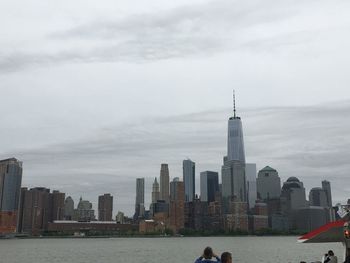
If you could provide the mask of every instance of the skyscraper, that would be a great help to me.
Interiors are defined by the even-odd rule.
[[[156,176],[152,187],[152,203],[156,203],[159,199],[160,201],[160,193],[159,182],[158,184],[157,179]]]
[[[184,201],[185,197],[184,190],[184,183],[180,181],[179,180],[178,178],[174,178],[174,179],[170,184],[171,191],[170,200],[170,214],[169,212],[170,220],[170,225],[174,232],[176,232],[181,229],[184,228]]]
[[[69,196],[65,199],[64,208],[64,219],[67,220],[71,220],[73,219],[74,211],[74,201],[71,196]]]
[[[167,203],[169,203],[169,179],[169,173],[168,164],[161,164],[160,177],[160,196],[161,200],[163,200]]]
[[[49,211],[50,209],[49,221],[52,222],[56,220],[63,220],[64,218],[65,195],[65,193],[62,193],[57,190],[53,190],[53,192],[49,194]]]
[[[327,199],[327,195],[325,190],[319,187],[315,187],[311,189],[309,193],[309,198],[310,206],[317,206],[324,207],[328,207]]]
[[[257,178],[256,177],[257,173],[256,164],[254,163],[247,163],[246,166],[246,173],[247,193],[247,199],[249,208],[253,208],[255,205],[255,204],[257,197],[257,181],[256,183]]]
[[[297,178],[295,177],[289,177],[286,182],[284,182],[281,193],[282,211],[285,214],[290,214],[294,210],[302,208],[306,206],[307,204],[306,200],[305,189],[302,182]]]
[[[328,207],[332,207],[332,201],[331,186],[329,181],[324,180],[323,182],[322,180],[322,189],[326,192],[327,204]]]
[[[195,197],[195,162],[194,162],[189,159],[185,159],[187,160],[183,160],[183,179],[185,190],[185,202],[193,202],[193,201]]]
[[[22,196],[21,198],[22,202],[20,207],[21,213],[20,223],[20,227],[19,231],[24,233],[28,233],[34,235],[39,235],[43,231],[47,229],[48,223],[50,220],[50,214],[52,213],[50,207],[50,189],[42,187],[36,187],[29,190],[26,188],[22,188]]]
[[[275,198],[279,198],[281,194],[281,182],[277,170],[274,169],[268,166],[266,166],[266,167],[260,170],[258,174],[257,182],[257,186],[258,198],[264,200],[272,199]]]
[[[228,131],[227,152],[227,156],[224,157],[224,163],[222,167],[222,193],[224,208],[224,212],[227,212],[228,208],[228,202],[232,200],[243,202],[247,201],[246,185],[245,168],[245,155],[243,137],[243,132],[241,118],[236,116],[235,97],[234,95],[233,104],[233,117],[230,117],[228,121]]]
[[[99,196],[98,201],[98,215],[99,221],[112,221],[113,202],[113,195],[112,197],[110,193]]]
[[[201,189],[200,200],[203,202],[214,202],[215,200],[215,193],[219,191],[218,177],[218,173],[217,172],[209,171],[205,171],[200,173],[200,191]]]
[[[22,172],[22,162],[21,162],[14,158],[2,160],[0,162],[0,233],[7,234],[13,233],[17,231],[18,214],[20,197],[21,190]]]
[[[145,210],[144,205],[144,178],[137,178],[136,181],[136,195],[135,210],[134,219],[142,218],[144,215]]]

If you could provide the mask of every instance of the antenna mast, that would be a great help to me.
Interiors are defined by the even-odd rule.
[[[235,96],[235,90],[233,90],[233,104],[234,118],[236,118],[236,111]]]

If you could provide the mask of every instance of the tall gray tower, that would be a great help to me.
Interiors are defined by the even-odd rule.
[[[327,203],[328,207],[332,207],[332,201],[331,186],[329,181],[324,180],[323,182],[322,180],[322,188],[326,193]]]
[[[187,160],[183,160],[183,179],[185,190],[185,202],[191,202],[194,200],[195,196],[195,162],[194,162],[189,159],[185,159]]]
[[[157,178],[155,178],[152,188],[152,203],[156,203],[160,198],[160,191],[159,184],[157,180]]]
[[[161,200],[163,200],[167,203],[169,203],[169,184],[170,186],[169,171],[168,164],[161,164],[160,177],[160,196]]]
[[[227,152],[227,156],[224,157],[224,163],[222,167],[222,195],[224,203],[224,211],[227,210],[228,201],[232,200],[242,202],[247,202],[246,184],[245,167],[245,155],[243,137],[243,132],[241,118],[236,115],[235,95],[233,92],[233,117],[230,117],[228,121],[228,131]]]
[[[135,210],[134,219],[142,218],[144,215],[145,210],[144,203],[144,185],[145,179],[143,178],[137,178],[136,181],[136,195]]]

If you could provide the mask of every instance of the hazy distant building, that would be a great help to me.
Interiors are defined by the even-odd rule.
[[[160,199],[166,201],[164,202],[169,203],[169,183],[170,185],[169,171],[168,164],[161,164],[160,177]]]
[[[288,224],[290,229],[297,229],[297,210],[307,207],[308,205],[306,200],[305,189],[302,182],[300,182],[298,178],[294,177],[290,177],[283,185],[281,193],[281,213],[288,218]]]
[[[123,212],[119,211],[118,212],[116,216],[116,223],[120,224],[124,224],[125,222],[125,216]]]
[[[144,217],[145,210],[144,203],[144,182],[145,182],[144,178],[137,178],[136,181],[136,195],[135,210],[134,219],[136,219]]]
[[[281,194],[281,181],[277,171],[274,169],[268,166],[267,166],[258,172],[257,185],[258,198],[262,200],[277,198],[279,198]]]
[[[71,196],[69,196],[65,199],[64,208],[64,219],[67,220],[71,220],[73,219],[74,211],[74,201]]]
[[[305,189],[302,182],[297,178],[295,177],[291,177],[287,179],[287,181],[283,184],[281,196],[284,200],[284,211],[288,211],[297,209],[305,207],[307,204],[306,200]]]
[[[323,182],[322,180],[322,189],[325,191],[327,200],[327,205],[328,207],[332,207],[332,201],[331,186],[329,181],[324,180]]]
[[[113,202],[113,195],[112,197],[110,193],[99,196],[98,201],[98,217],[99,221],[112,221]]]
[[[234,200],[238,202],[246,202],[247,200],[246,184],[245,165],[245,154],[243,138],[243,132],[241,118],[236,116],[235,99],[234,101],[234,116],[229,118],[228,123],[227,156],[224,157],[224,162],[222,168],[222,193],[224,208],[224,212],[227,213],[228,203],[230,200]]]
[[[178,232],[179,230],[184,228],[184,210],[185,198],[184,187],[184,183],[177,178],[175,178],[170,184],[171,193],[170,198],[170,210],[169,214],[170,220],[170,226],[173,230],[174,232]]]
[[[209,171],[205,171],[200,173],[200,186],[201,194],[200,198],[202,202],[211,202],[215,201],[215,195],[219,190],[218,178],[218,174],[217,172]]]
[[[245,171],[246,171],[247,197],[248,204],[249,208],[253,208],[257,199],[257,181],[256,183],[257,178],[256,177],[257,173],[256,164],[254,163],[247,163],[246,166]]]
[[[328,207],[327,199],[327,195],[324,189],[323,189],[319,187],[314,187],[316,188],[312,188],[309,193],[309,198],[310,206],[315,206]]]
[[[95,214],[93,209],[92,208],[92,203],[86,200],[83,200],[81,196],[76,210],[75,208],[74,213],[74,220],[84,222],[94,221],[95,219]]]
[[[158,181],[157,183],[157,179],[156,177],[152,186],[152,203],[158,202],[156,201],[159,200],[160,200],[160,189]]]
[[[189,159],[185,160],[183,160],[183,179],[185,190],[185,201],[187,202],[191,202],[194,200],[195,196],[195,162],[194,162]]]
[[[2,160],[0,162],[0,233],[6,234],[13,233],[17,231],[18,214],[21,189],[22,173],[22,162],[21,162],[14,158]]]

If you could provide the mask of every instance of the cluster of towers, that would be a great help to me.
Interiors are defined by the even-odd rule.
[[[178,177],[169,183],[169,168],[167,164],[161,164],[159,184],[156,177],[153,183],[152,192],[152,202],[149,210],[145,210],[144,195],[144,178],[137,178],[136,195],[136,203],[134,219],[140,221],[142,231],[152,231],[157,225],[156,221],[162,221],[163,224],[176,231],[182,228],[191,228],[197,230],[207,229],[233,231],[256,231],[269,228],[274,230],[283,231],[299,230],[303,231],[312,229],[334,219],[334,213],[332,206],[330,183],[326,181],[322,181],[322,188],[313,188],[310,192],[309,201],[307,201],[303,183],[295,177],[291,177],[281,186],[281,180],[276,170],[268,166],[260,170],[257,177],[256,163],[246,163],[242,123],[241,118],[237,116],[234,98],[233,116],[228,119],[227,144],[227,153],[224,157],[221,169],[221,183],[219,183],[219,172],[205,171],[200,173],[200,196],[195,195],[195,163],[189,159],[183,161],[183,177],[181,182]],[[181,208],[174,211],[171,202],[176,200]],[[174,198],[175,184],[181,190],[179,195]],[[175,221],[181,222],[175,227],[170,223]]]

